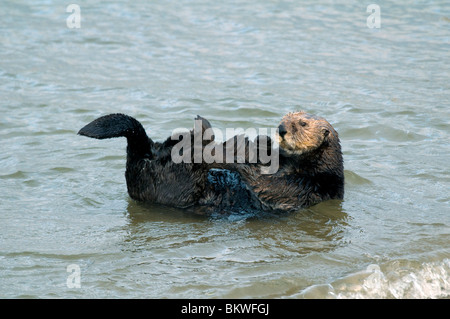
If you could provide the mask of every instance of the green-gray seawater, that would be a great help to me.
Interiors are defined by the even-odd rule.
[[[0,298],[448,298],[450,294],[450,182],[449,42],[450,4],[446,1],[378,1],[381,11],[380,28],[368,28],[366,5],[359,1],[137,1],[80,2],[80,28],[67,27],[67,4],[59,1],[3,1],[0,6],[0,229]],[[344,201],[330,201],[288,215],[256,218],[197,216],[178,209],[138,203],[129,198],[124,180],[126,139],[95,140],[76,135],[81,127],[103,114],[122,112],[139,119],[154,140],[165,140],[175,128],[191,128],[196,114],[206,117],[216,128],[273,128],[286,112],[303,110],[326,118],[340,134],[345,160],[346,192]]]

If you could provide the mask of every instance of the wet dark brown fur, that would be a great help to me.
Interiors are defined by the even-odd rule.
[[[279,158],[279,169],[273,174],[263,174],[262,169],[267,166],[260,163],[253,164],[248,162],[248,153],[245,164],[221,164],[215,166],[228,170],[237,172],[244,187],[250,194],[249,204],[257,209],[269,211],[291,211],[310,206],[329,199],[343,199],[344,193],[344,182],[343,159],[338,134],[331,125],[325,119],[302,112],[288,114],[283,117],[278,128]],[[223,206],[227,204],[219,203]]]
[[[343,161],[338,134],[325,119],[302,112],[288,114],[282,118],[279,127],[278,142],[280,147],[279,168],[274,174],[262,174],[262,170],[269,165],[251,161],[248,146],[244,163],[190,163],[175,163],[171,157],[172,148],[181,140],[170,137],[162,143],[152,141],[146,134],[141,124],[133,118],[122,114],[113,114],[102,117],[88,124],[80,130],[78,134],[100,139],[123,136],[128,140],[127,152],[126,177],[128,192],[132,199],[185,208],[191,206],[207,213],[218,212],[232,212],[291,211],[310,206],[329,199],[342,199],[344,194]],[[201,133],[212,125],[206,120],[198,116],[202,123]],[[274,150],[270,140],[257,146]],[[236,139],[232,139],[222,144],[224,148],[231,143],[236,143]],[[203,147],[213,141],[214,137],[203,142]],[[189,137],[193,143],[194,129]],[[246,145],[252,142],[245,138]]]
[[[125,174],[128,192],[131,198],[137,200],[173,206],[183,208],[196,204],[203,196],[207,181],[208,170],[204,163],[174,163],[171,158],[172,148],[183,138],[173,139],[169,137],[163,142],[153,142],[147,135],[140,122],[130,116],[122,114],[111,114],[98,118],[81,129],[77,134],[99,139],[103,139],[122,136],[127,138],[127,158]],[[200,117],[196,118],[202,120],[202,132],[210,126],[208,121]],[[194,131],[192,130],[187,138],[194,139]]]

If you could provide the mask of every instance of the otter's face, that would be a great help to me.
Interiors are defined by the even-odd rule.
[[[304,112],[298,112],[294,113],[289,113],[283,117],[278,128],[278,136],[277,136],[280,147],[282,149],[289,155],[301,155],[313,151],[321,146],[328,137],[330,133],[334,133],[334,131],[330,124],[323,118],[310,115]]]

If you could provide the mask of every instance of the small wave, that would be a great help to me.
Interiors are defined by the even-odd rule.
[[[385,265],[371,264],[365,270],[346,276],[335,281],[330,284],[314,285],[305,289],[295,297],[306,298],[326,298],[349,299],[427,299],[448,298],[450,295],[450,259],[445,259],[440,262],[420,263],[405,261],[394,261]]]

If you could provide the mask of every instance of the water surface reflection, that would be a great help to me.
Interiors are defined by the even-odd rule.
[[[306,254],[312,251],[327,251],[345,242],[345,236],[349,223],[349,218],[342,206],[342,201],[334,200],[322,203],[295,213],[273,214],[264,214],[260,216],[226,215],[203,216],[195,214],[190,211],[169,207],[135,202],[130,199],[127,211],[129,222],[127,226],[128,234],[126,241],[129,249],[181,249],[193,257],[197,255],[208,255],[212,258],[225,258],[233,256],[238,259],[251,260],[251,252],[245,250],[257,250],[261,252],[253,261],[262,261],[261,256],[266,260],[274,260],[285,257]],[[222,255],[225,248],[226,254]]]

